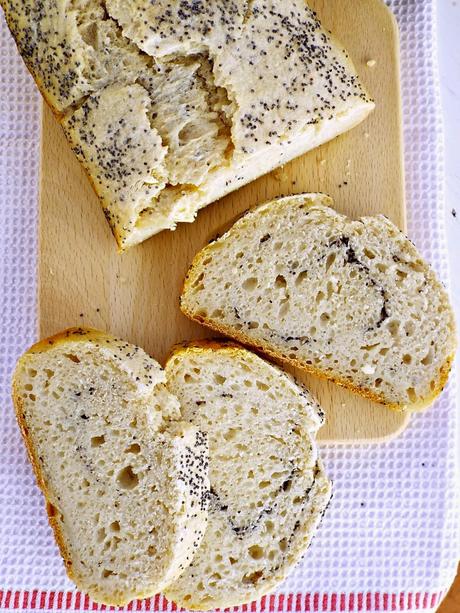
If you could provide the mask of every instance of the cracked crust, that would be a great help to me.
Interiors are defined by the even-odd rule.
[[[381,216],[376,218],[364,218],[358,222],[351,222],[331,209],[332,199],[321,194],[306,194],[295,197],[283,198],[273,202],[261,205],[248,213],[220,238],[212,242],[196,255],[185,279],[179,307],[186,316],[217,332],[231,337],[276,359],[281,360],[316,376],[327,379],[373,401],[383,404],[394,410],[420,411],[430,406],[443,389],[447,381],[455,354],[456,338],[454,320],[446,292],[429,267],[420,257],[412,244],[387,220]],[[386,323],[391,324],[391,314],[399,311],[398,300],[409,300],[418,295],[425,296],[423,304],[435,304],[430,311],[423,313],[425,325],[418,339],[411,338],[406,341],[406,354],[404,358],[410,363],[410,354],[419,355],[421,360],[424,354],[430,355],[429,338],[433,337],[430,325],[430,317],[444,317],[436,336],[442,335],[446,342],[437,348],[433,357],[438,365],[430,376],[428,390],[414,399],[403,396],[402,392],[397,394],[378,390],[365,382],[372,378],[361,375],[362,381],[358,381],[358,377],[348,375],[330,364],[318,363],[307,363],[307,358],[311,362],[312,356],[291,350],[292,343],[275,342],[276,338],[282,339],[281,331],[275,339],[266,337],[259,332],[261,323],[259,319],[267,305],[266,300],[250,307],[251,320],[259,323],[254,332],[250,332],[244,322],[235,319],[227,307],[233,303],[246,311],[247,305],[238,302],[240,298],[239,287],[245,276],[258,277],[257,265],[248,272],[244,270],[230,272],[231,279],[222,271],[220,287],[212,288],[213,295],[218,296],[225,281],[230,288],[227,293],[213,301],[204,290],[196,289],[207,273],[212,278],[221,260],[235,262],[233,246],[250,258],[254,255],[256,247],[246,244],[245,228],[258,237],[265,219],[279,215],[284,229],[281,235],[276,229],[274,237],[281,240],[287,230],[287,215],[291,204],[293,210],[297,205],[315,212],[319,219],[322,215],[324,226],[324,233],[332,231],[333,237],[337,234],[340,238],[340,223],[347,223],[352,227],[363,224],[376,232],[377,241],[373,241],[401,251],[401,261],[396,255],[389,260],[384,260],[384,267],[401,267],[402,284],[398,278],[399,286],[393,285],[389,295],[379,287],[378,281],[382,276],[373,263],[364,257],[365,242],[357,243],[355,238],[353,243],[355,250],[359,244],[359,260],[348,238],[342,242],[338,239],[332,240],[329,253],[337,253],[357,269],[357,273],[369,278],[364,285],[367,286],[361,298],[353,302],[355,310],[362,308],[366,315],[366,303],[371,304],[375,293],[376,318],[373,327],[366,332],[377,337],[372,340],[362,340],[358,345],[372,345],[379,342],[378,338],[380,326],[386,332]],[[288,332],[294,336],[300,335],[303,340],[305,332],[302,331],[306,324],[300,320],[296,323],[291,320],[289,329],[297,326],[297,332]],[[411,274],[421,288],[421,294],[404,287],[404,279],[408,278],[412,284]],[[309,270],[314,260],[307,259],[322,255],[314,251],[313,255],[305,256],[299,268]],[[366,364],[371,358],[365,359],[357,354],[354,358],[366,374]],[[389,377],[386,367],[382,364],[383,371],[376,370],[373,379]],[[310,304],[305,303],[305,314],[307,323],[313,317],[315,309],[308,315]],[[281,325],[274,315],[270,317],[276,330]],[[296,240],[296,228],[292,227],[290,234],[292,241]],[[289,260],[290,254],[283,254],[282,262]],[[288,286],[295,296],[300,290]],[[219,317],[214,317],[210,314],[213,310],[220,313]],[[337,348],[332,344],[329,349],[333,355]],[[274,288],[271,297],[275,304],[276,292]],[[333,283],[340,273],[334,270]],[[294,259],[301,260],[301,249]],[[413,265],[415,273],[410,271],[408,265]],[[378,245],[374,244],[370,251],[378,249]],[[414,373],[414,380],[423,375]],[[283,273],[283,277],[289,278],[288,271]],[[409,381],[411,377],[410,369],[407,375]],[[319,280],[316,290],[320,290]],[[390,276],[386,281],[390,284]],[[321,294],[325,291],[321,286]],[[231,252],[226,253],[227,247]],[[393,351],[390,343],[389,350]],[[357,340],[350,344],[356,344]]]
[[[251,181],[360,123],[375,108],[358,79],[350,58],[326,32],[303,0],[292,0],[286,12],[283,0],[238,0],[198,3],[110,0],[1,0],[7,21],[22,56],[42,92],[61,122],[99,197],[121,252],[164,229],[174,230],[178,222],[193,222],[198,210]],[[137,111],[119,105],[117,97],[129,87],[133,97],[130,103]],[[100,155],[101,151],[114,162],[118,172],[110,172]],[[94,107],[94,102],[105,100],[104,120]]]

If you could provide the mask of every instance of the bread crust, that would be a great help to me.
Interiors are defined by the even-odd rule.
[[[217,323],[208,318],[194,313],[186,307],[182,298],[190,288],[192,279],[196,272],[200,269],[202,260],[206,258],[209,249],[218,239],[216,238],[200,251],[195,256],[184,280],[180,300],[180,308],[183,314],[193,321],[199,323],[216,332],[235,339],[242,344],[266,355],[273,359],[281,361],[307,373],[332,382],[376,403],[381,404],[394,411],[420,412],[428,408],[441,393],[446,385],[455,355],[455,351],[447,357],[444,363],[440,368],[437,383],[432,393],[412,404],[407,403],[403,404],[387,402],[384,397],[366,388],[357,386],[336,372],[322,370],[312,365],[308,365],[297,359],[293,359],[274,349],[265,341],[252,338],[243,332],[232,327]],[[327,195],[320,193],[300,194],[305,200],[304,204],[308,207],[318,204],[331,207],[334,201]],[[281,203],[297,196],[287,196],[264,203],[246,211],[233,222],[241,221],[247,215],[273,205],[277,202]]]

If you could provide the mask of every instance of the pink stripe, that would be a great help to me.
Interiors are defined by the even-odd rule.
[[[254,613],[267,611],[267,605],[270,613],[285,611],[299,613],[309,613],[321,611],[342,612],[340,613],[359,611],[393,611],[416,610],[435,607],[441,602],[448,590],[444,590],[436,593],[414,592],[392,594],[375,592],[357,593],[344,594],[330,593],[297,594],[292,593],[269,596],[240,607],[234,607],[233,611]],[[31,591],[23,590],[0,590],[0,606],[6,609],[25,610],[44,610],[53,609],[56,604],[57,609],[73,610],[114,611],[116,607],[96,604],[88,596],[79,592],[45,591],[36,590]],[[166,612],[169,608],[169,602],[161,594],[143,601],[137,600],[127,604],[126,611],[141,610],[144,606],[147,610]],[[175,603],[170,602],[171,613],[184,612]]]
[[[302,594],[298,593],[297,593],[296,597],[296,601],[295,608],[296,613],[298,613],[302,611]]]
[[[28,607],[29,596],[29,592],[28,591],[24,591],[23,595],[22,606],[23,609],[27,609]]]

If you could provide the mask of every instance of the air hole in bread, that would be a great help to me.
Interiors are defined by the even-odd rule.
[[[249,574],[244,575],[242,580],[243,584],[251,584],[256,585],[258,581],[259,581],[263,574],[263,571],[259,570]]]
[[[104,569],[102,573],[102,577],[105,578],[107,578],[113,575],[114,575],[114,573],[113,571],[108,569]]]
[[[393,337],[397,337],[399,334],[400,322],[396,320],[391,320],[388,324],[387,326],[388,330]]]
[[[422,364],[426,366],[430,365],[433,361],[433,354],[431,350],[427,353],[427,354],[421,361]]]
[[[105,439],[104,435],[99,435],[101,436],[96,436],[91,438],[90,442],[90,446],[93,448],[95,448],[100,446],[105,443]]]
[[[407,365],[411,364],[412,362],[412,356],[408,354],[405,354],[402,359],[402,362]]]
[[[192,376],[188,373],[185,373],[183,377],[184,381],[187,383],[192,382],[193,380]]]
[[[33,388],[32,384],[25,384],[24,387],[24,389],[28,391],[32,391],[33,389]]]
[[[256,560],[260,559],[264,557],[264,550],[258,545],[254,545],[250,547],[249,546],[248,552],[251,557],[252,558]]]
[[[376,268],[379,272],[386,273],[388,269],[388,266],[385,264],[381,262],[376,265]]]
[[[295,285],[298,286],[302,284],[302,283],[308,279],[308,275],[307,271],[302,271],[304,272],[299,273],[297,277],[296,276]]]
[[[376,257],[376,254],[371,250],[367,248],[364,249],[364,254],[367,258],[372,260],[373,259]]]
[[[117,477],[117,481],[119,485],[122,489],[128,490],[132,490],[137,486],[139,482],[139,478],[133,470],[131,466],[127,466],[122,469],[119,473]]]
[[[320,321],[323,325],[327,324],[330,320],[331,318],[329,314],[325,312],[323,313],[322,313],[320,317]]]
[[[97,535],[96,539],[98,543],[102,543],[106,539],[107,535],[106,531],[104,527],[102,527],[97,531]]]
[[[406,336],[411,336],[414,334],[415,330],[415,326],[413,322],[411,321],[407,321],[404,326],[404,328]]]
[[[284,538],[279,541],[279,549],[283,552],[285,552],[287,550],[288,546],[288,542],[286,538]]]
[[[407,394],[411,402],[416,402],[418,398],[414,388],[413,387],[409,387],[407,390]]]
[[[378,388],[380,387],[383,381],[382,378],[377,378],[374,383],[375,387]]]
[[[259,489],[264,489],[268,487],[269,487],[271,482],[267,480],[262,480],[264,481],[260,481],[258,485]]]
[[[147,554],[149,557],[153,557],[155,556],[157,552],[156,548],[152,545],[150,545],[147,550]]]
[[[243,282],[242,287],[245,291],[254,291],[256,288],[258,284],[258,279],[254,277],[249,277]]]
[[[227,441],[233,440],[235,437],[238,431],[238,430],[234,428],[230,428],[223,436],[223,438]]]
[[[285,277],[282,275],[278,275],[275,280],[275,287],[281,289],[282,289],[286,288],[287,284]]]
[[[256,385],[259,390],[263,391],[267,391],[269,388],[269,386],[261,381],[257,380],[256,381]]]
[[[48,379],[51,379],[54,375],[55,374],[53,370],[47,369],[45,367],[45,372]]]
[[[140,445],[138,443],[134,443],[129,446],[129,447],[125,449],[125,453],[129,453],[136,454],[140,453],[141,449]]]
[[[65,357],[71,361],[75,363],[80,363],[80,360],[76,355],[72,354],[64,354]]]
[[[323,300],[324,300],[325,296],[324,292],[320,291],[319,291],[316,296],[316,302],[319,303]]]
[[[31,378],[35,378],[37,374],[37,370],[30,368],[28,370],[28,374]]]
[[[244,381],[244,385],[247,387],[252,387],[253,385],[252,381],[251,381],[247,379],[245,380]]]
[[[213,311],[211,315],[212,318],[221,319],[224,317],[224,313],[222,309],[217,309]]]
[[[215,384],[222,385],[225,383],[226,379],[226,378],[219,374],[215,374],[214,377]]]
[[[329,254],[326,260],[326,272],[331,268],[335,261],[337,256],[336,255],[334,252]]]

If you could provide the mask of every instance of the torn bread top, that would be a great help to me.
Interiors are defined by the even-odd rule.
[[[178,221],[193,221],[199,208],[354,126],[374,108],[346,54],[332,41],[304,0],[192,0],[158,1],[140,0],[0,0],[21,54],[53,110],[57,113],[73,148],[88,173],[102,204],[119,246],[122,250],[164,229],[174,229]]]
[[[282,139],[288,140],[308,126],[317,124],[345,110],[358,99],[368,102],[368,98],[350,64],[347,54],[335,45],[320,24],[314,11],[307,6],[304,0],[293,0],[288,3],[277,0],[225,0],[178,2],[163,0],[152,3],[148,0],[107,0],[107,11],[122,26],[123,34],[149,55],[158,58],[168,58],[203,53],[208,55],[213,65],[214,76],[217,86],[225,89],[231,105],[227,109],[232,115],[232,138],[236,154],[251,154]]]

